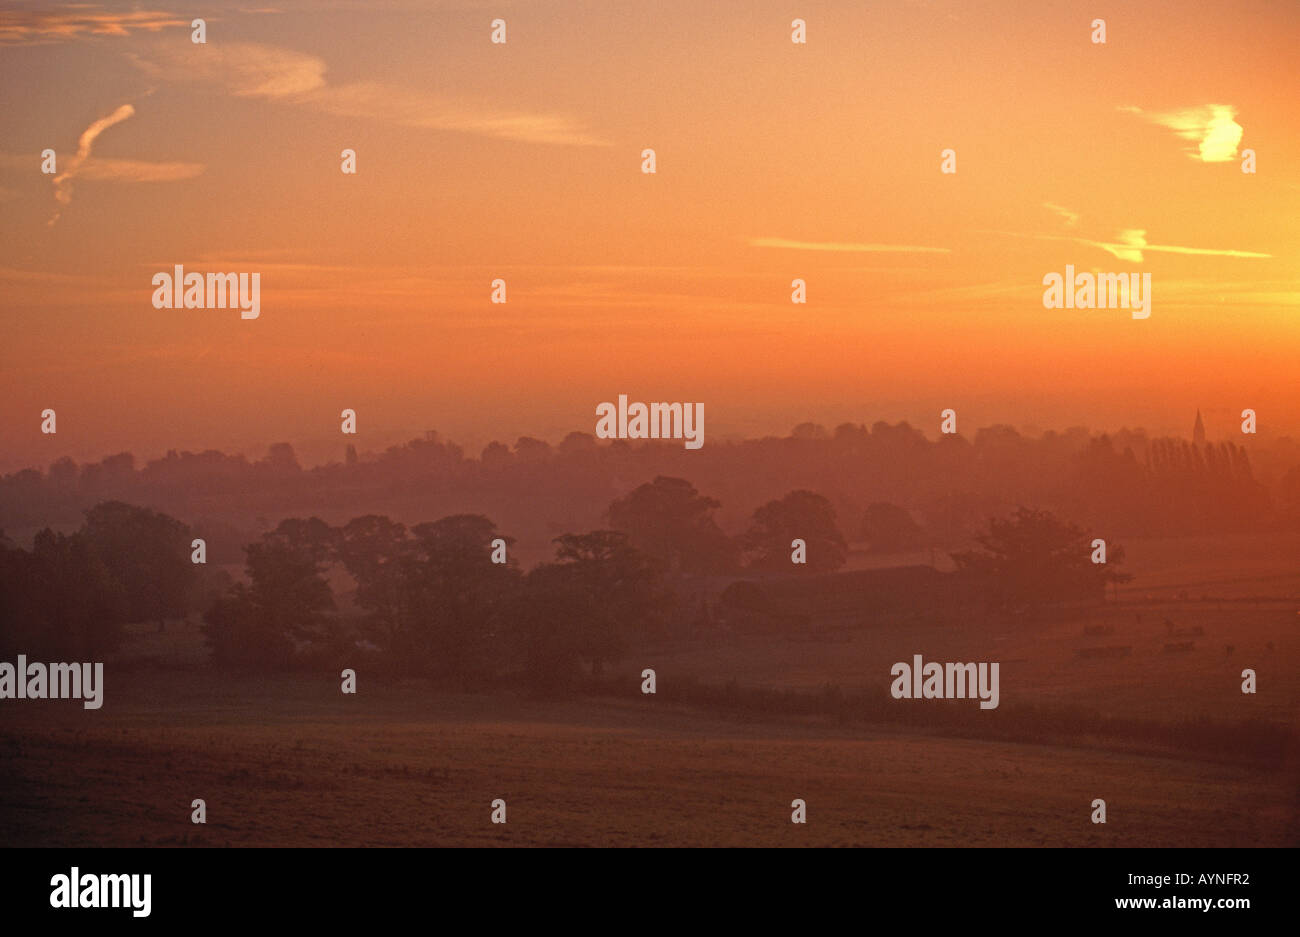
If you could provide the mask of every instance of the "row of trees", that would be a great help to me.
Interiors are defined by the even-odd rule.
[[[792,541],[803,540],[810,570],[842,567],[848,552],[828,500],[811,492],[797,490],[756,510],[750,530],[733,540],[720,529],[713,514],[720,505],[683,479],[659,477],[611,503],[606,513],[609,528],[555,537],[553,558],[523,574],[509,551],[514,541],[484,515],[459,514],[409,527],[381,515],[366,515],[334,528],[317,518],[287,520],[247,548],[247,582],[236,585],[205,614],[204,631],[219,665],[285,667],[302,658],[343,659],[361,649],[378,656],[390,669],[461,681],[483,680],[519,668],[548,687],[565,686],[585,668],[598,677],[606,663],[621,656],[631,638],[663,633],[689,615],[681,586],[692,577],[751,568],[791,571]],[[341,571],[355,586],[350,609],[341,608],[331,583]]]
[[[339,461],[304,469],[290,445],[278,442],[260,460],[215,451],[171,453],[139,465],[129,452],[80,465],[64,457],[42,470],[30,468],[0,477],[0,526],[29,527],[47,523],[75,523],[84,507],[108,498],[146,503],[201,522],[205,511],[228,518],[241,511],[276,516],[311,510],[391,511],[395,497],[419,491],[435,517],[471,503],[529,539],[543,529],[556,507],[581,528],[599,526],[589,494],[620,490],[620,479],[685,475],[730,506],[723,516],[729,529],[745,522],[750,507],[777,490],[808,489],[828,495],[842,518],[859,518],[873,499],[904,506],[923,522],[930,545],[951,547],[974,532],[986,517],[1026,502],[1129,535],[1300,527],[1300,439],[1230,435],[1234,442],[1200,447],[1184,440],[1149,438],[1141,429],[1096,435],[1083,428],[1027,435],[1007,426],[982,427],[970,435],[928,435],[916,426],[881,422],[869,425],[846,423],[831,430],[805,423],[785,437],[713,442],[697,451],[660,441],[598,441],[589,433],[572,433],[557,445],[524,436],[513,443],[491,442],[476,457],[434,432],[382,452],[339,451]]]
[[[630,545],[624,533],[607,529],[556,538],[555,558],[523,574],[508,554],[511,539],[500,534],[490,519],[465,513],[409,527],[376,514],[357,518],[335,528],[316,518],[287,520],[247,549],[249,584],[237,584],[205,613],[203,630],[218,665],[283,669],[298,660],[356,663],[360,654],[371,653],[391,670],[465,682],[485,681],[515,669],[527,673],[538,686],[557,689],[573,681],[584,664],[596,675],[624,651],[630,634],[648,634],[665,625],[674,603],[660,563]],[[329,578],[341,568],[355,584],[351,610],[340,609]]]
[[[31,551],[17,548],[0,533],[0,651],[67,660],[102,654],[119,646],[126,622],[158,622],[185,616],[198,602],[199,573],[189,558],[190,532],[184,524],[169,516],[120,502],[103,502],[86,512],[84,524],[72,534],[57,533],[47,528],[36,534]]]
[[[87,511],[83,527],[70,534],[40,531],[31,550],[17,549],[0,535],[0,651],[71,660],[106,654],[119,644],[125,622],[163,622],[202,607],[204,634],[218,665],[281,669],[305,662],[339,664],[371,653],[397,671],[472,682],[522,670],[548,688],[566,685],[585,669],[597,676],[637,638],[667,634],[697,612],[699,577],[749,567],[784,572],[836,569],[847,553],[828,501],[812,492],[794,491],[757,509],[745,534],[729,539],[713,517],[719,504],[680,478],[659,477],[609,504],[608,528],[555,537],[553,557],[524,574],[511,552],[513,541],[482,514],[458,514],[409,527],[380,515],[365,515],[336,528],[318,518],[286,520],[246,548],[246,580],[214,593],[219,577],[192,562],[190,529],[170,516],[119,502],[105,502]],[[1115,569],[1123,550],[1112,544],[1106,565],[1092,563],[1089,534],[1044,512],[1023,509],[1009,519],[992,521],[977,550],[954,555],[960,569],[980,582],[992,605],[1006,609],[1097,597],[1109,582],[1124,581]],[[790,562],[792,540],[804,541],[808,562],[803,568]],[[878,521],[884,528],[904,522],[886,510]]]
[[[701,494],[685,479],[660,476],[650,483],[644,484],[611,504],[606,515],[612,528],[626,532],[635,546],[665,563],[671,574],[693,575],[735,571],[743,566],[766,571],[790,571],[793,540],[800,539],[806,544],[807,568],[829,572],[844,566],[848,553],[847,544],[836,523],[834,509],[826,498],[808,490],[796,490],[755,510],[749,530],[736,539],[729,538],[720,528],[713,513],[722,506],[718,500]]]
[[[685,577],[735,570],[745,563],[760,569],[790,569],[791,541],[804,539],[810,569],[841,567],[848,552],[827,499],[802,490],[757,509],[751,529],[735,540],[723,534],[713,515],[719,504],[682,479],[659,477],[611,503],[607,515],[611,528],[557,538],[555,558],[524,576],[513,559],[494,564],[493,543],[513,544],[481,515],[456,515],[408,528],[385,517],[370,514],[336,529],[318,519],[288,520],[245,549],[247,579],[205,609],[208,636],[218,662],[284,666],[309,648],[318,653],[338,652],[361,640],[398,662],[432,673],[461,674],[480,671],[484,661],[503,652],[490,639],[527,625],[529,654],[545,659],[584,658],[596,672],[621,645],[624,632],[663,620],[671,589]],[[201,568],[191,558],[192,531],[175,517],[112,500],[89,509],[79,530],[69,534],[41,530],[29,551],[0,540],[0,650],[67,656],[104,653],[118,646],[126,622],[163,622],[188,614],[195,606]],[[344,627],[327,574],[332,567],[346,572],[356,586],[355,604],[365,615],[357,627]]]

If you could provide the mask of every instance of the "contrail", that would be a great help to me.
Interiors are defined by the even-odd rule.
[[[72,191],[69,183],[78,173],[81,167],[90,156],[93,143],[104,130],[133,116],[135,111],[132,105],[124,103],[111,114],[95,121],[80,135],[77,153],[65,161],[65,169],[54,177],[53,182],[55,199],[61,205],[67,206],[71,200]],[[61,215],[58,209],[46,224],[52,226]]]

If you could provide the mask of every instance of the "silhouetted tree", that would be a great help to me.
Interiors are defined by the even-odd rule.
[[[101,561],[99,554],[82,533],[64,535],[45,529],[36,535],[32,551],[13,548],[0,542],[0,652],[7,658],[18,653],[67,661],[95,659],[120,645],[128,608],[126,592]]]
[[[336,555],[357,584],[355,603],[367,611],[366,632],[371,641],[390,653],[399,646],[401,633],[411,626],[405,578],[411,568],[411,552],[414,545],[405,526],[380,515],[368,515],[353,519],[341,528],[336,543]]]
[[[182,617],[188,612],[190,596],[196,579],[196,571],[190,557],[191,532],[185,524],[165,514],[117,501],[106,501],[87,510],[83,533],[111,574],[125,588],[130,621],[156,621],[161,632],[167,619]]]
[[[494,471],[502,469],[514,463],[515,456],[508,446],[497,441],[492,441],[481,451],[480,462],[484,469]]]
[[[246,546],[246,571],[252,585],[237,584],[226,597],[217,600],[204,616],[203,632],[217,663],[273,669],[287,667],[298,652],[313,645],[319,650],[336,640],[330,614],[335,608],[334,596],[325,577],[323,543],[329,539],[325,524],[315,519],[308,523],[295,519],[285,522],[259,542]]]
[[[702,574],[722,571],[735,566],[736,548],[716,523],[712,513],[721,505],[715,499],[702,495],[685,479],[660,476],[611,503],[607,512],[611,527],[626,534],[631,545],[642,552],[661,561],[669,573]]]
[[[1021,507],[1008,519],[990,519],[988,531],[975,538],[984,550],[951,554],[959,569],[980,578],[989,590],[991,605],[1002,608],[1037,607],[1049,603],[1086,599],[1103,599],[1107,583],[1129,581],[1132,577],[1115,569],[1124,559],[1124,549],[1117,544],[1107,543],[1107,563],[1092,563],[1092,536],[1073,524],[1064,523],[1048,512]]]
[[[264,540],[278,543],[293,551],[308,557],[315,563],[322,566],[331,562],[336,556],[340,532],[319,518],[313,517],[307,519],[295,518],[284,519]]]
[[[661,625],[671,602],[662,581],[662,564],[631,546],[626,536],[618,531],[601,530],[583,534],[565,534],[555,540],[557,564],[570,570],[592,606],[593,612],[579,627],[579,653],[591,665],[594,677],[601,677],[605,662],[616,659],[623,653],[629,635],[645,635]]]
[[[293,661],[295,646],[288,634],[269,627],[265,617],[261,614],[247,586],[237,582],[226,595],[217,597],[203,616],[203,623],[200,628],[211,651],[214,663],[221,667],[245,667],[268,670],[287,669]]]
[[[630,635],[651,633],[662,621],[672,601],[662,581],[662,564],[631,546],[623,532],[606,530],[580,534],[566,534],[556,539],[556,562],[538,565],[528,576],[517,611],[526,645],[526,666],[536,687],[557,690],[568,686],[577,674],[577,663],[589,663],[593,677],[602,677],[604,664],[616,660],[625,652]]]
[[[528,573],[511,609],[510,617],[515,626],[515,637],[522,650],[522,662],[527,682],[534,692],[545,695],[560,695],[570,690],[580,676],[580,623],[591,614],[590,601],[572,568],[546,562],[536,567]]]
[[[797,538],[804,540],[807,547],[807,567],[812,570],[831,571],[843,566],[847,558],[847,545],[835,522],[835,511],[825,497],[807,490],[795,490],[756,509],[753,516],[753,524],[742,540],[753,568],[783,571],[794,569],[791,563],[792,541]]]
[[[402,570],[403,602],[410,619],[398,634],[397,653],[413,655],[431,675],[475,677],[493,669],[493,657],[501,642],[502,613],[520,577],[513,557],[508,564],[496,564],[491,561],[492,541],[500,536],[508,545],[514,541],[498,533],[493,522],[482,515],[460,514],[412,527],[413,543]]]
[[[792,438],[796,439],[813,440],[825,440],[829,438],[826,430],[824,426],[811,422],[804,422],[794,427],[791,433]]]
[[[302,471],[292,446],[288,443],[282,443],[272,444],[263,463],[273,471],[295,473]]]

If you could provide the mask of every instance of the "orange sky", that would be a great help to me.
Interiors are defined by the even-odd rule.
[[[933,435],[941,408],[955,407],[963,432],[994,422],[1186,432],[1198,406],[1213,436],[1234,433],[1241,408],[1258,411],[1261,435],[1300,432],[1300,168],[1297,92],[1300,3],[1023,3],[635,3],[289,3],[258,13],[219,3],[10,8],[0,14],[0,316],[0,471],[132,449],[142,459],[172,448],[250,450],[284,439],[323,455],[342,450],[339,411],[357,409],[360,449],[379,448],[434,427],[474,452],[489,440],[593,430],[595,404],[618,397],[704,402],[707,437],[787,432],[794,423],[909,419]],[[153,309],[151,277],[177,264],[202,272],[261,272],[261,318],[244,322],[234,310]],[[1134,321],[1126,310],[1044,309],[1042,277],[1065,268],[1152,274],[1152,317]],[[79,137],[125,104],[134,112],[101,131],[76,167]],[[1141,260],[1107,251],[1132,230],[1145,231]],[[62,183],[39,171],[44,147],[57,150]],[[39,434],[43,408],[58,410],[58,436]],[[208,44],[190,42],[192,17],[207,18]],[[339,172],[342,148],[358,151],[358,174]],[[790,43],[792,18],[807,19],[808,44]],[[491,19],[507,19],[507,44],[489,42]],[[488,302],[493,278],[508,281],[506,305]],[[807,280],[808,304],[790,303],[790,281]],[[656,148],[658,173],[640,173],[642,148]],[[1091,20],[1107,18],[1107,44],[1091,43]],[[940,174],[943,148],[957,150],[957,173]],[[1256,150],[1258,173],[1241,173],[1240,150]]]

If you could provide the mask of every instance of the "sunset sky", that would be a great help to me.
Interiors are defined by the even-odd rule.
[[[1186,433],[1199,406],[1212,438],[1236,433],[1242,408],[1258,411],[1261,436],[1300,432],[1300,4],[1293,2],[766,2],[544,2],[160,3],[4,6],[0,11],[0,471],[132,450],[140,460],[176,448],[261,452],[273,441],[292,441],[308,461],[341,456],[340,410],[358,411],[358,449],[378,449],[435,428],[475,454],[488,440],[594,431],[596,404],[618,398],[704,402],[708,439],[786,432],[795,424],[909,420],[935,436],[941,408],[954,407],[964,434],[991,423]],[[153,309],[151,277],[179,263],[188,271],[261,273],[261,318],[243,322],[237,310]],[[1044,309],[1042,277],[1069,264],[1080,270],[1152,274],[1152,316],[1140,322],[1123,309]],[[40,412],[57,409],[58,436],[40,434]],[[60,177],[40,173],[44,148],[56,149]],[[807,280],[808,304],[791,304],[791,279]],[[507,280],[508,303],[490,304],[490,282]],[[191,43],[192,18],[207,19],[207,44]],[[507,20],[507,44],[489,42],[493,18]],[[340,172],[342,149],[357,150],[357,175]],[[1093,18],[1106,18],[1107,44],[1090,42]],[[793,18],[807,20],[807,44],[791,43]],[[658,173],[641,173],[643,148],[656,149]],[[957,173],[940,173],[940,152],[955,149]],[[1241,172],[1241,150],[1256,151],[1258,173]]]

